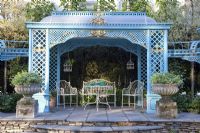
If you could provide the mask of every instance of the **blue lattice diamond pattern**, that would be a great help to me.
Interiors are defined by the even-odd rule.
[[[64,30],[58,29],[54,29],[56,30],[50,30],[50,37],[51,35],[50,42],[51,45],[49,46],[52,47],[58,44],[63,43],[72,38],[77,37],[89,37],[90,35],[90,30],[70,30],[62,29]]]
[[[145,48],[141,48],[141,79],[145,84],[145,88],[147,84],[147,50]]]
[[[151,30],[150,33],[150,38],[151,36],[150,40],[151,44],[150,43],[151,47],[150,54],[151,62],[150,60],[151,64],[151,76],[153,73],[160,72],[164,71],[164,31],[160,30]]]
[[[44,91],[45,87],[45,72],[46,54],[45,50],[46,42],[46,30],[42,30],[34,29],[32,35],[33,40],[32,49],[33,50],[32,53],[32,71],[37,73],[42,76],[42,88]]]
[[[50,71],[49,84],[49,90],[51,91],[56,89],[57,74],[57,46],[55,46],[51,48],[50,51],[50,69],[49,67]]]

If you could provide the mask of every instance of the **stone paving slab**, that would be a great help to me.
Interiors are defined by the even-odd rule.
[[[158,122],[162,121],[166,121],[195,122],[200,122],[200,116],[199,114],[189,113],[179,113],[176,119],[162,119],[157,117],[156,114],[149,114],[145,113],[135,112],[130,109],[126,109],[116,108],[118,109],[113,108],[110,110],[105,110],[104,108],[100,108],[98,112],[97,113],[96,108],[84,110],[82,106],[78,108],[68,108],[61,110],[56,110],[55,112],[45,113],[38,114],[35,118],[21,119],[23,118],[16,118],[16,114],[14,113],[4,113],[0,112],[0,120],[6,120],[4,121],[11,120],[19,121],[24,120],[30,121],[45,120],[61,120],[77,122],[84,122],[95,121],[100,122],[98,121],[104,122],[102,121],[109,122],[117,122],[117,121],[121,122],[126,121],[126,122],[135,121],[150,121],[154,122],[158,121]]]
[[[95,127],[85,126],[87,127],[83,127],[79,130],[81,131],[90,132],[96,132],[94,131],[103,132],[108,132],[112,131],[112,128],[110,127]]]
[[[141,131],[150,130],[154,130],[164,128],[161,126],[112,126],[113,131]]]
[[[137,131],[154,130],[161,129],[164,127],[160,126],[66,126],[50,125],[35,125],[31,126],[31,127],[39,129],[51,130],[62,131],[77,131],[94,132],[110,132],[117,131],[115,132],[120,131]]]
[[[76,110],[74,111],[70,114],[69,115],[66,119],[66,121],[82,121],[82,122],[86,121],[87,117],[88,117],[89,111],[81,109],[82,110]]]
[[[95,121],[99,122],[102,121],[100,122],[104,121],[104,122],[108,121],[107,115],[107,111],[105,110],[101,110],[97,111],[91,110],[91,112],[90,110],[86,121],[88,122],[92,122]]]
[[[129,121],[147,121],[147,118],[142,114],[144,113],[130,111],[123,111],[124,113],[127,117]]]

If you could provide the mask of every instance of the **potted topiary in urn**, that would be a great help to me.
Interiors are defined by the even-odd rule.
[[[176,102],[173,102],[171,98],[172,95],[176,94],[179,90],[178,86],[183,83],[183,81],[179,75],[176,75],[172,73],[156,73],[154,74],[153,74],[151,79],[152,83],[152,91],[157,94],[161,95],[162,98],[156,103],[156,106],[157,114],[159,117],[168,118],[172,118],[176,117],[177,113],[177,107]]]
[[[24,96],[21,100],[17,102],[16,113],[16,117],[28,118],[34,118],[37,113],[37,101],[35,101],[32,97],[33,94],[38,93],[41,89],[41,78],[38,74],[30,72],[23,71],[19,73],[17,73],[14,77],[11,82],[15,87],[14,90],[15,88],[16,93],[21,94]]]

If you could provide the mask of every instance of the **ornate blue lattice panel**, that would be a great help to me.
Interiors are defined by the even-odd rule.
[[[146,47],[146,38],[147,34],[146,30],[108,30],[110,31],[106,31],[106,36],[110,37],[114,37],[115,39],[115,37],[119,38],[119,37],[127,39],[134,44],[134,43],[137,44],[142,45],[140,46]]]
[[[200,56],[184,56],[182,59],[192,62],[196,62],[200,64]]]
[[[151,71],[151,76],[154,73],[159,72],[163,72],[164,70],[164,31],[160,30],[151,30],[150,33],[150,55]]]
[[[50,51],[50,69],[49,67],[50,71],[49,84],[49,89],[50,91],[55,90],[56,90],[56,86],[57,76],[57,46],[55,46],[51,48]]]
[[[147,50],[145,48],[141,48],[141,79],[144,83],[146,88],[147,82]]]
[[[42,76],[42,88],[44,91],[45,87],[45,76],[46,76],[45,72],[47,72],[44,70],[48,69],[45,64],[46,64],[46,55],[47,57],[46,52],[46,30],[42,29],[33,29],[32,32],[32,37],[33,41],[31,42],[33,42],[32,47],[32,71],[37,73]]]
[[[92,36],[91,31],[92,30],[76,30],[58,29],[52,29],[54,30],[50,30],[50,47],[52,47],[58,44],[63,43],[72,38],[77,37],[88,37]],[[105,37],[120,38],[120,37],[123,38],[127,39],[133,43],[139,44],[140,45],[144,47],[146,47],[146,38],[147,34],[146,30],[113,30],[105,30]]]
[[[65,29],[53,29],[55,30],[50,30],[50,47],[52,47],[58,44],[63,43],[72,38],[77,37],[86,37],[90,36],[90,31],[88,30],[71,30],[67,29],[69,30]]]

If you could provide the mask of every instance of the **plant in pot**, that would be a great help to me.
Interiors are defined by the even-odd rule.
[[[161,95],[162,98],[156,103],[157,107],[156,105],[157,111],[157,115],[164,118],[172,118],[176,117],[177,113],[177,107],[176,102],[173,102],[170,96],[171,96],[177,93],[179,90],[178,86],[183,83],[183,81],[179,75],[176,75],[172,73],[157,73],[153,74],[151,79],[152,85],[152,91],[157,94]]]
[[[57,91],[56,90],[52,90],[51,92],[50,90],[50,109],[53,110],[54,109],[56,105]]]
[[[16,93],[21,94],[24,96],[21,100],[17,102],[17,104],[16,113],[17,117],[26,117],[31,118],[35,116],[37,109],[37,103],[32,97],[32,95],[40,91],[41,89],[41,83],[42,79],[41,78],[38,74],[30,72],[23,71],[18,73],[15,75],[11,82],[15,87],[14,90],[15,88]]]

